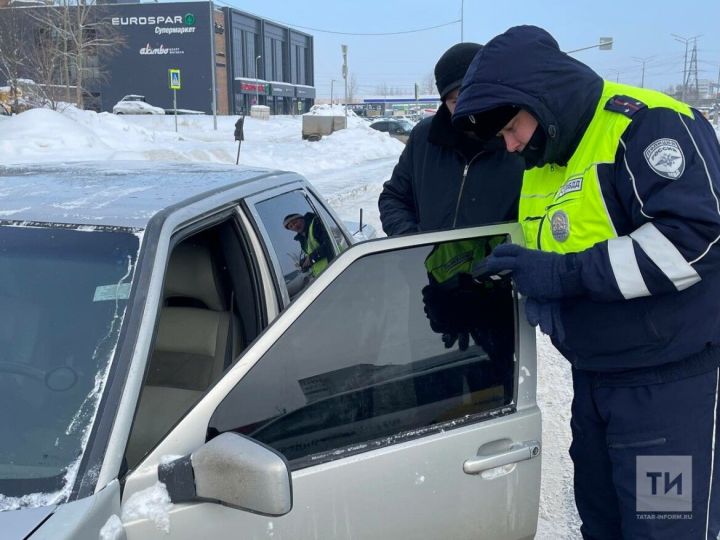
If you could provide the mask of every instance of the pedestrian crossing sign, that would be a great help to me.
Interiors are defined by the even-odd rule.
[[[170,89],[175,90],[181,90],[181,84],[180,69],[168,69],[169,77],[169,81]]]

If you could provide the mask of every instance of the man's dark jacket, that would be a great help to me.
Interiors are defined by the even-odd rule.
[[[413,130],[390,179],[385,183],[379,199],[380,217],[384,231],[389,236],[417,232],[466,227],[506,221],[515,221],[524,165],[523,159],[505,152],[499,140],[486,146],[465,136],[452,128],[449,109],[443,104],[432,118],[424,119]]]

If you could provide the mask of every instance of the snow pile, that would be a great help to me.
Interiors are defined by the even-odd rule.
[[[174,116],[123,116],[79,110],[72,107],[61,112],[39,109],[0,119],[0,165],[64,161],[111,160],[193,161],[235,164],[238,146],[233,137],[234,127],[237,117],[217,117],[218,130],[213,130],[213,118],[209,116],[183,116],[178,118],[178,133],[174,131]],[[316,142],[303,141],[301,137],[302,117],[272,116],[268,121],[246,117],[244,124],[245,139],[240,151],[240,165],[296,171],[309,177],[328,169],[349,169],[355,165],[376,159],[387,158],[397,159],[404,146],[400,142],[369,128],[362,119],[348,117],[348,128]]]
[[[101,141],[90,127],[77,122],[68,116],[48,109],[32,109],[19,115],[7,118],[3,122],[0,134],[0,162],[5,162],[8,158],[16,161],[35,160],[40,156],[48,153],[61,155],[69,148],[78,147],[97,152],[107,152],[110,148]]]
[[[345,108],[343,105],[329,104],[313,105],[310,110],[306,115],[316,116],[345,116]],[[354,111],[348,108],[347,113],[347,117],[357,117]]]
[[[148,519],[154,522],[157,528],[169,534],[170,530],[170,525],[169,512],[173,506],[166,488],[165,484],[158,482],[150,487],[134,494],[122,505],[122,522],[125,523],[136,520],[143,519]]]

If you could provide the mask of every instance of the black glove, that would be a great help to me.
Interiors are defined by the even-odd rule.
[[[446,348],[450,348],[457,342],[460,350],[467,350],[471,336],[477,345],[479,341],[479,333],[483,326],[485,316],[483,306],[484,290],[479,286],[464,287],[447,290],[437,284],[430,284],[422,289],[424,309],[432,330],[442,335],[442,339]]]

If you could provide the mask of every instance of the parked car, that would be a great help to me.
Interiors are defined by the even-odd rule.
[[[166,114],[165,110],[147,103],[145,96],[139,95],[126,95],[117,103],[113,107],[113,113],[121,115],[124,114],[153,114],[162,115]]]
[[[409,121],[404,119],[400,120],[390,119],[382,119],[370,124],[370,127],[381,132],[385,132],[404,143],[406,143],[414,125]]]
[[[1,169],[0,230],[0,385],[0,465],[0,528],[4,540],[235,538],[294,538],[532,539],[537,526],[540,477],[540,413],[536,404],[534,330],[525,322],[524,307],[507,280],[480,287],[491,294],[481,310],[488,322],[464,351],[431,329],[423,311],[423,290],[428,284],[427,257],[460,241],[521,241],[519,224],[507,224],[353,243],[351,235],[308,182],[295,173],[207,165],[117,163]],[[289,214],[317,216],[331,243],[330,265],[317,277],[298,284],[298,241],[283,225]]]

